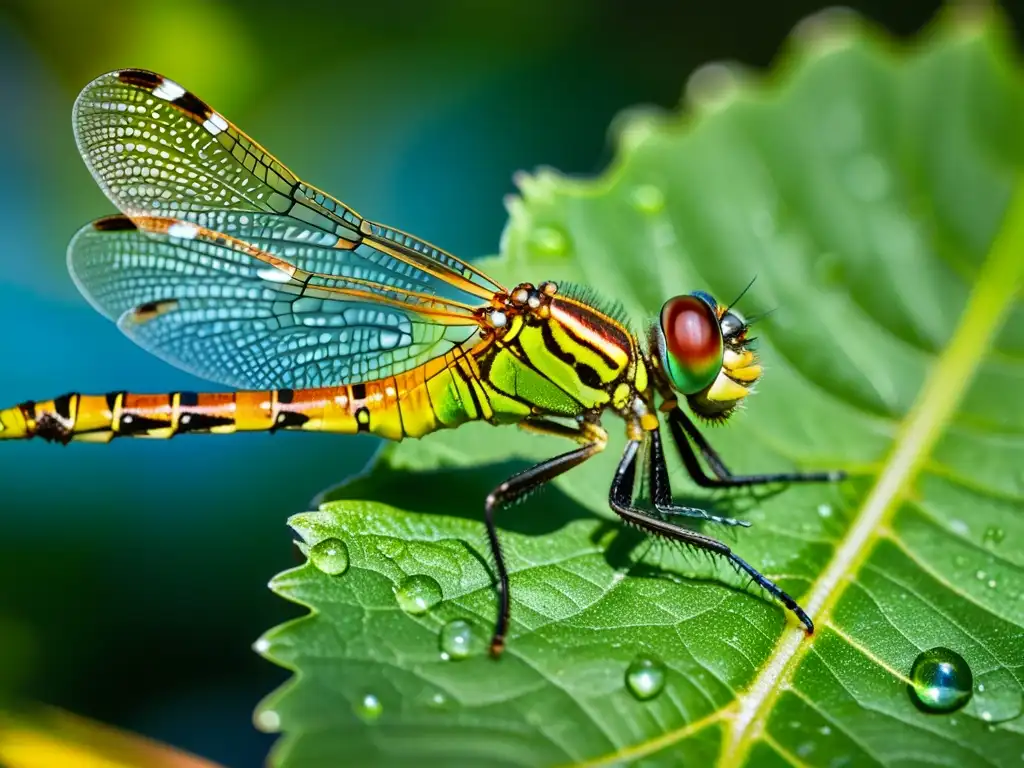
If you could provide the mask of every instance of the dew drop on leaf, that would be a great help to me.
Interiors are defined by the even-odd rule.
[[[999,668],[979,676],[972,702],[972,709],[980,719],[989,724],[996,724],[1014,720],[1024,714],[1024,694],[1018,681],[1006,668]]]
[[[370,722],[374,721],[379,718],[383,711],[383,707],[377,696],[371,693],[366,693],[362,698],[357,701],[354,708],[356,714],[365,721]]]
[[[634,697],[641,701],[645,701],[656,697],[664,688],[666,673],[665,667],[660,661],[644,656],[639,656],[628,667],[625,678],[627,688]]]
[[[664,208],[665,202],[664,193],[656,186],[649,184],[643,184],[634,188],[630,194],[631,201],[635,209],[642,213],[649,215],[653,215],[661,212]]]
[[[383,554],[390,559],[395,560],[405,554],[406,546],[404,542],[394,538],[383,538],[378,543],[378,550]]]
[[[990,546],[995,546],[1001,543],[1005,538],[1005,530],[1001,528],[993,526],[989,526],[985,531],[983,537],[983,544],[986,544]]]
[[[400,607],[406,612],[413,615],[419,615],[425,613],[442,600],[443,594],[439,583],[429,576],[418,574],[407,577],[395,590],[396,599]]]
[[[910,682],[908,688],[913,701],[924,711],[932,713],[943,713],[955,711],[967,704],[973,694],[973,676],[970,667],[964,658],[952,650],[942,647],[935,647],[919,654],[914,661],[910,673]]]
[[[310,550],[309,557],[313,564],[321,571],[329,575],[342,575],[349,567],[349,554],[346,544],[341,540],[334,538],[327,538],[316,543]]]
[[[473,638],[472,626],[464,620],[457,619],[447,623],[442,629],[440,635],[440,645],[442,653],[451,659],[463,659],[470,655],[471,645]]]
[[[564,256],[569,254],[569,236],[561,230],[553,226],[542,226],[534,229],[529,238],[530,249],[536,254],[542,256]]]

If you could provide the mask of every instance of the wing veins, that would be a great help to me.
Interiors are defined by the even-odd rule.
[[[141,231],[170,236],[173,227],[180,226],[195,233],[191,239],[226,247],[267,264],[288,277],[288,283],[302,288],[300,296],[316,297],[317,292],[325,293],[330,300],[332,294],[359,301],[382,304],[418,314],[448,325],[478,325],[479,321],[474,312],[474,308],[462,303],[368,280],[301,270],[286,260],[273,255],[242,239],[208,228],[171,218],[146,216],[134,220]],[[364,290],[339,286],[319,286],[309,284],[313,277],[336,281],[350,282],[372,290]],[[384,295],[371,292],[374,288],[406,297],[410,301],[403,301]],[[427,303],[451,307],[456,311],[428,307]]]

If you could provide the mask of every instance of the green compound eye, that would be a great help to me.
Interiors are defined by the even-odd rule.
[[[690,395],[701,391],[713,383],[722,367],[724,350],[722,331],[714,308],[704,296],[686,295],[670,299],[662,308],[660,319],[660,329],[664,340],[662,364],[674,389],[683,394]]]

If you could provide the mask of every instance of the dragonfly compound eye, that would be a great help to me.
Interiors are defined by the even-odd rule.
[[[663,341],[661,346],[662,365],[674,389],[683,394],[694,394],[706,388],[714,382],[722,368],[724,351],[723,335],[715,309],[703,294],[676,297],[666,302],[661,311],[659,328]]]

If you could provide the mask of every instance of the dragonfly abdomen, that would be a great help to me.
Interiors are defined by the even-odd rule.
[[[372,381],[336,387],[207,393],[181,392],[154,394],[115,392],[102,395],[71,393],[47,401],[30,401],[0,411],[0,440],[39,437],[53,442],[107,442],[116,437],[141,437],[164,439],[187,433],[231,434],[236,432],[296,430],[352,434],[365,432],[393,440],[420,436],[472,420],[493,417],[484,398],[473,396],[480,386],[472,372],[454,361],[440,361],[438,366],[423,366],[403,374]]]

